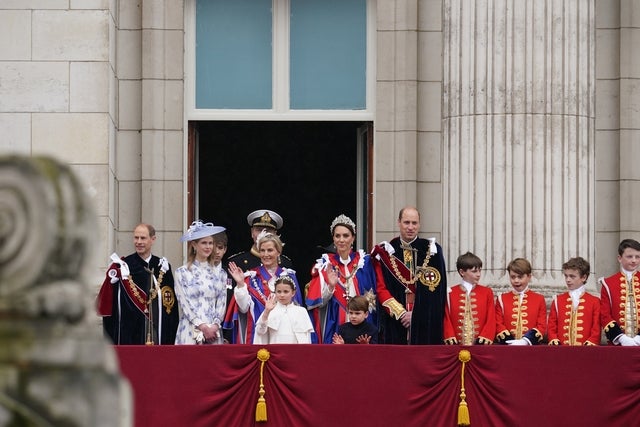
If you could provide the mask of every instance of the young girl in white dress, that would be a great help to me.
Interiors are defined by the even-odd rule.
[[[293,279],[288,276],[280,276],[274,283],[275,292],[271,293],[267,299],[264,310],[257,322],[253,344],[310,344],[313,328],[307,309],[297,305],[292,302],[296,289]]]

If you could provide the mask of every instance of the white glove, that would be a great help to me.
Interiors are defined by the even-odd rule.
[[[130,275],[130,271],[127,264],[114,252],[115,253],[111,254],[110,259],[113,263],[115,263],[119,264],[122,279],[124,280],[128,279]]]
[[[638,345],[635,340],[634,338],[631,338],[623,334],[618,338],[618,344],[622,346],[636,346]]]
[[[636,345],[640,346],[640,335],[636,335],[633,339],[636,343]]]
[[[522,346],[527,345],[531,345],[529,341],[523,338],[524,339],[518,339],[506,340],[507,345]]]
[[[123,280],[124,280],[128,279],[130,275],[130,271],[128,265],[123,261],[121,261],[120,266],[121,275]]]
[[[159,265],[161,270],[165,272],[167,272],[169,269],[169,264],[166,258],[164,257],[163,256],[160,260]]]

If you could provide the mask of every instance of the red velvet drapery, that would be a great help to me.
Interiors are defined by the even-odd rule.
[[[225,345],[221,346],[117,346],[122,371],[133,387],[136,426],[312,426],[337,426],[384,425],[456,427],[460,399],[461,365],[457,355],[463,347],[453,346],[322,345],[269,345],[270,358],[264,366],[264,378],[267,422],[255,422],[255,414],[260,378],[260,364],[256,354],[261,346]],[[466,348],[471,352],[471,361],[466,365],[464,379],[471,426],[623,426],[640,425],[640,351],[633,348],[609,347],[530,347],[475,346]]]

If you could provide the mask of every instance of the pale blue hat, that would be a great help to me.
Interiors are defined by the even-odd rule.
[[[205,237],[214,235],[222,232],[226,230],[223,226],[216,226],[212,223],[203,223],[200,219],[192,222],[187,231],[181,238],[181,242],[185,242],[199,239]]]

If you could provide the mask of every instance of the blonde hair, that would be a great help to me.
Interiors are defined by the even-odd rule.
[[[269,241],[273,242],[275,246],[277,251],[282,254],[283,247],[284,245],[278,235],[270,233],[266,233],[261,236],[258,237],[257,247],[259,251],[262,244]]]
[[[187,261],[187,268],[190,268],[195,260],[196,254],[196,246],[199,241],[203,239],[208,237],[212,237],[214,246],[221,245],[226,248],[228,243],[228,238],[225,231],[209,236],[205,236],[199,239],[193,240],[187,242],[188,246]],[[212,262],[213,252],[207,258],[207,263],[213,266],[213,260]]]

